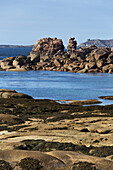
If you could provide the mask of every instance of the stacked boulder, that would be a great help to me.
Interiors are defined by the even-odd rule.
[[[77,47],[77,42],[74,37],[73,38],[69,38],[69,44],[68,42],[67,52],[70,53],[74,53]]]
[[[69,43],[67,49],[67,51],[64,51],[64,47],[63,43],[61,39],[53,38],[44,38],[37,41],[29,55],[26,57],[27,56],[10,57],[6,58],[1,61],[0,62],[0,68],[1,70],[12,71],[17,71],[38,70],[42,70],[63,71],[75,72],[84,73],[98,72],[109,73],[113,73],[113,49],[108,47],[103,47],[105,48],[99,47],[94,46],[96,45],[92,45],[89,47],[81,47],[78,49],[76,49],[77,43],[74,37],[69,39]]]

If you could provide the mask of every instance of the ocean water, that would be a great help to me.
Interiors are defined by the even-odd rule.
[[[37,71],[17,72],[12,72],[0,71],[0,89],[4,88],[16,90],[18,92],[27,94],[32,96],[33,98],[38,99],[42,99],[63,100],[67,99],[72,100],[79,100],[94,99],[98,99],[99,96],[109,96],[113,95],[113,74],[101,73],[88,74],[84,73],[76,73],[47,71]],[[102,100],[103,104],[113,104],[113,101],[107,100]]]
[[[4,58],[4,56],[10,57],[13,56],[25,55],[26,56],[29,54],[32,49],[32,47],[23,48],[25,47],[21,48],[0,48],[0,60]]]

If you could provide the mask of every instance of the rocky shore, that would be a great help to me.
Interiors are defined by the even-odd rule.
[[[11,71],[18,71],[39,70],[45,70],[60,71],[64,71],[82,73],[95,73],[99,72],[104,73],[113,73],[113,49],[108,47],[103,47],[105,48],[99,47],[94,46],[96,45],[92,45],[88,47],[81,47],[77,50],[77,43],[75,39],[76,38],[70,38],[68,44],[67,51],[64,50],[64,46],[62,41],[61,39],[53,38],[44,38],[37,41],[29,55],[27,56],[10,57],[6,58],[1,61],[0,62],[0,70]]]
[[[85,104],[100,103],[96,100],[87,100],[82,102],[78,101],[73,101],[73,103],[67,104],[61,104],[55,101],[45,99],[41,100],[37,99],[33,99],[32,97],[25,94],[19,93],[14,90],[0,89],[0,169],[9,170],[26,170],[30,169],[35,170],[39,169],[42,170],[103,170],[109,170],[113,169],[113,105],[103,106],[82,106]],[[100,98],[106,99],[107,96],[101,96]],[[112,96],[108,96],[112,99]]]

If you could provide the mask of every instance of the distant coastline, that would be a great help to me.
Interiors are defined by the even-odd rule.
[[[0,45],[0,48],[33,48],[34,45]]]

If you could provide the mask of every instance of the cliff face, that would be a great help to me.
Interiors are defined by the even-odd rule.
[[[105,40],[95,39],[91,40],[89,39],[85,42],[80,44],[78,47],[88,47],[94,44],[95,45],[98,47],[105,47],[106,46],[110,48],[113,47],[113,39],[109,40]]]

